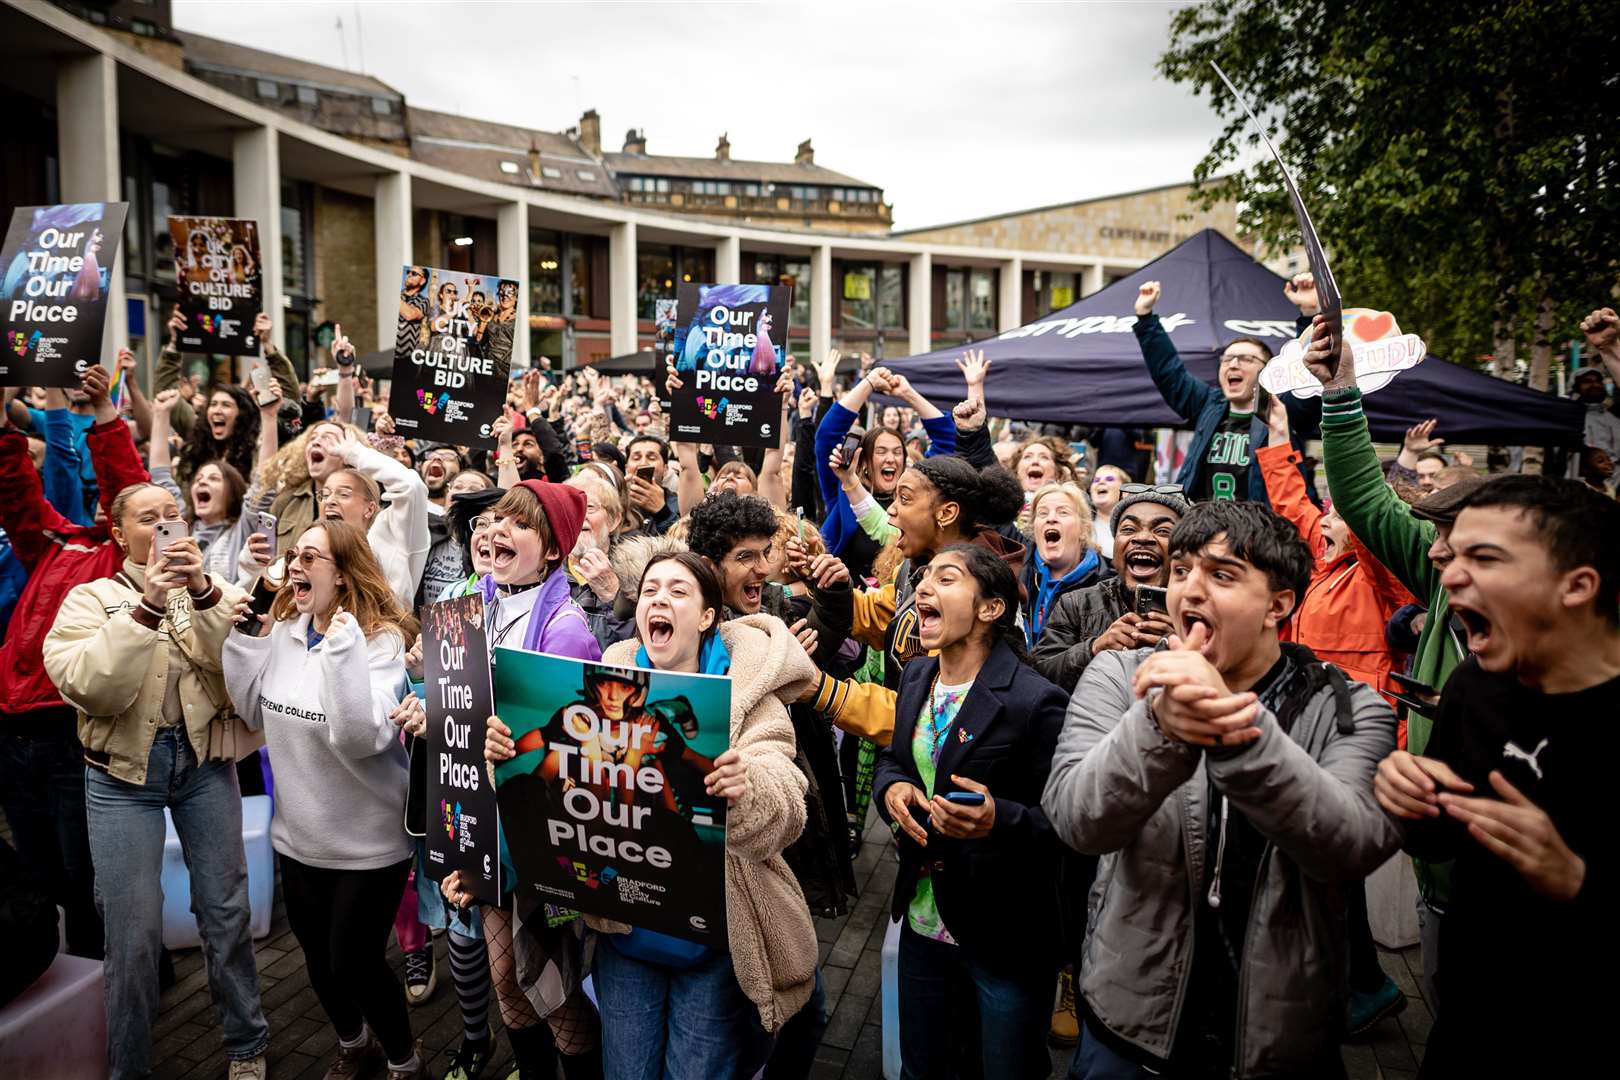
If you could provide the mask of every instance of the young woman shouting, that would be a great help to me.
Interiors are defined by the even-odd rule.
[[[892,918],[904,919],[899,958],[900,1042],[905,1076],[922,1078],[951,1076],[963,1054],[982,1059],[984,1076],[1044,1078],[1051,1068],[1045,1041],[1059,956],[1052,947],[1058,923],[1056,868],[1061,848],[1039,803],[1066,708],[1066,696],[1024,663],[1017,579],[1004,561],[979,545],[948,546],[933,557],[915,591],[919,643],[932,654],[908,663],[899,693],[893,741],[878,754],[875,799],[898,839],[901,865],[891,906]]]

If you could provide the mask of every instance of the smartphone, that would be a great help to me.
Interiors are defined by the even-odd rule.
[[[579,460],[584,461],[588,461],[593,459],[593,450],[590,438],[578,438],[576,441],[576,454]]]
[[[276,532],[278,521],[276,516],[268,512],[257,512],[254,533],[261,535],[267,539],[273,554],[276,542]]]
[[[1136,614],[1143,616],[1156,613],[1167,613],[1167,588],[1143,585],[1136,588]]]
[[[951,791],[945,797],[947,801],[958,805],[971,806],[982,806],[985,801],[985,796],[982,792],[964,791]]]
[[[655,483],[656,468],[653,466],[644,466],[636,468],[636,476],[642,480],[649,483]]]
[[[1389,677],[1405,690],[1415,696],[1435,700],[1440,696],[1440,692],[1431,686],[1407,675],[1391,672]]]
[[[188,527],[182,519],[172,521],[160,521],[154,526],[151,552],[147,565],[154,565],[166,547],[171,543],[188,535]]]
[[[278,589],[262,574],[255,582],[251,596],[249,614],[237,622],[237,629],[254,636],[258,635],[261,626],[255,616],[268,614]]]
[[[804,517],[802,507],[795,507],[796,527],[796,536],[802,544],[805,535],[804,528]]]
[[[842,463],[847,466],[853,461],[862,441],[862,435],[853,432],[846,435],[841,445],[840,454]]]
[[[273,389],[273,378],[266,365],[255,360],[250,369],[250,379],[255,391],[256,401],[261,406],[267,405],[276,399]]]

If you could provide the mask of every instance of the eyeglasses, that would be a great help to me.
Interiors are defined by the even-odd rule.
[[[317,492],[317,501],[324,502],[331,498],[346,499],[353,497],[355,493],[354,489],[347,487],[338,487],[336,488],[324,488]]]
[[[290,564],[295,561],[306,570],[312,567],[316,562],[321,560],[335,562],[332,556],[324,554],[312,548],[304,548],[300,549],[288,549],[284,554],[284,559]]]
[[[486,531],[494,525],[496,519],[491,515],[481,515],[471,520],[471,531],[475,533]]]
[[[1140,483],[1121,484],[1120,493],[1124,495],[1150,493],[1166,495],[1184,496],[1185,491],[1183,486],[1174,484],[1158,485],[1151,485]]]
[[[732,561],[739,565],[750,569],[768,565],[771,551],[771,545],[762,550],[739,550],[732,557]]]

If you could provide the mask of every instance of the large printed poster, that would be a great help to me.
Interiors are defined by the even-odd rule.
[[[399,435],[463,445],[495,446],[491,425],[499,417],[506,394],[515,334],[528,330],[517,325],[518,282],[507,279],[415,265],[403,267],[391,395],[391,413]]]
[[[684,386],[671,397],[671,440],[768,448],[779,446],[782,399],[774,388],[785,361],[792,287],[749,284],[683,284],[678,287],[672,330],[672,351]]]
[[[102,361],[103,332],[112,270],[128,207],[127,203],[82,203],[18,208],[13,213],[0,254],[0,302],[5,306],[4,347],[0,349],[0,386],[77,387],[89,366]]]
[[[187,326],[178,337],[182,351],[239,356],[259,354],[261,344],[253,332],[254,317],[263,309],[258,223],[254,220],[216,217],[171,216],[168,220],[175,256],[179,306]]]
[[[729,745],[730,680],[726,677],[664,672],[564,658],[502,647],[496,651],[495,678],[498,713],[516,741],[517,757],[496,766],[496,781],[502,824],[521,887],[534,888],[546,902],[698,942],[725,945],[725,799],[707,796],[703,779]]]

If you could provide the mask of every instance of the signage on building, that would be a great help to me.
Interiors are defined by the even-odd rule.
[[[263,310],[261,265],[258,226],[255,220],[215,217],[169,216],[168,225],[173,244],[179,309],[186,325],[177,338],[182,351],[239,356],[259,354],[261,344],[252,330],[256,315]]]
[[[403,268],[390,407],[396,429],[403,436],[471,446],[495,446],[492,424],[499,418],[507,391],[517,319],[518,282],[512,280],[409,264]]]
[[[50,206],[21,207],[14,210],[0,255],[0,302],[5,306],[4,347],[0,352],[0,386],[78,387],[84,372],[103,359],[103,334],[112,270],[128,207],[127,203],[81,203]]]

